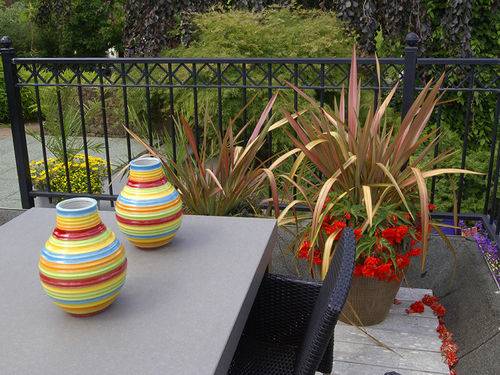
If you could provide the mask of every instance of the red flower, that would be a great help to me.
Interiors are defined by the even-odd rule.
[[[310,242],[308,241],[304,241],[301,246],[298,253],[298,258],[303,258],[307,259],[309,256],[310,246]]]
[[[431,213],[432,212],[438,207],[434,204],[430,203],[428,205],[428,209]]]
[[[408,232],[408,228],[405,224],[400,226],[387,228],[382,231],[382,237],[392,244],[392,245],[401,243],[405,236],[406,236]]]
[[[359,277],[363,276],[363,274],[362,269],[363,271],[363,265],[355,265],[353,273],[354,276],[358,276]]]
[[[404,225],[400,225],[402,226],[397,227],[397,231],[400,239],[400,241],[405,237],[408,232],[409,229],[408,226]]]
[[[436,330],[442,343],[440,350],[444,361],[448,366],[450,370],[450,375],[456,375],[456,371],[452,368],[458,363],[458,355],[457,357],[458,348],[457,344],[454,342],[452,333],[445,326],[443,317],[447,310],[439,303],[439,299],[437,297],[425,294],[421,301],[414,302],[406,311],[408,313],[420,313],[424,311],[424,305],[430,306],[434,313],[434,314],[438,316],[438,325]]]
[[[356,228],[355,230],[354,228],[354,233],[356,240],[359,240],[362,236],[362,228]]]
[[[338,232],[336,236],[335,235],[335,240],[339,240],[341,236],[342,230],[346,227],[346,223],[343,221],[337,220],[339,221],[334,221],[331,225],[323,223],[323,227],[327,235],[330,235],[336,232]]]
[[[438,332],[440,340],[441,339],[443,339],[447,333],[448,331],[443,322],[440,321],[437,328],[436,327],[436,332]]]
[[[419,256],[421,254],[422,250],[421,248],[412,248],[408,253],[409,256]]]
[[[437,302],[430,306],[436,316],[441,317],[442,317],[446,314],[446,310],[444,306]]]
[[[364,262],[365,266],[378,266],[380,263],[380,259],[376,257],[370,256],[366,258]]]
[[[447,351],[445,355],[446,361],[449,367],[453,367],[458,361],[458,357],[455,351]]]
[[[346,220],[350,220],[351,219],[351,215],[350,213],[346,211],[344,215],[344,216]]]
[[[439,300],[437,297],[426,294],[422,299],[422,302],[426,305],[430,307],[431,306],[438,302]]]
[[[380,263],[380,259],[377,258],[372,256],[368,256],[370,257],[365,258],[364,264],[362,270],[362,275],[366,277],[375,277],[375,272]]]
[[[388,241],[392,244],[394,244],[395,240],[394,241],[395,235],[395,228],[393,227],[389,228],[387,228],[382,231],[382,237]]]
[[[385,280],[389,278],[392,274],[393,273],[391,261],[381,265],[377,267],[376,272],[376,277],[380,280]]]
[[[402,270],[408,266],[410,262],[409,257],[406,253],[405,255],[396,255],[396,262],[398,269]]]
[[[322,263],[322,259],[320,255],[321,255],[319,251],[320,250],[315,250],[313,256],[313,260],[314,264],[319,265]]]
[[[423,313],[425,308],[424,304],[420,301],[415,301],[417,302],[412,303],[408,309],[406,309],[406,313],[408,314],[413,313]]]

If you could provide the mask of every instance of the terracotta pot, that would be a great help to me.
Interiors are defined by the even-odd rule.
[[[93,315],[105,309],[117,298],[125,281],[127,264],[125,249],[113,232],[108,229],[101,221],[97,208],[96,200],[89,198],[76,198],[63,201],[56,205],[56,227],[41,252],[39,262],[39,271],[42,286],[48,296],[53,299],[54,304],[71,314],[79,317]]]
[[[131,160],[128,182],[121,192],[116,203],[116,218],[120,229],[131,243],[140,248],[151,249],[160,247],[171,241],[174,237],[181,224],[182,216],[182,202],[179,194],[172,184],[167,181],[159,159],[150,157]]]
[[[393,303],[395,297],[400,287],[401,281],[395,281],[389,282],[376,279],[357,276],[353,276],[350,290],[345,305],[339,318],[343,323],[368,326],[380,323],[386,318]]]

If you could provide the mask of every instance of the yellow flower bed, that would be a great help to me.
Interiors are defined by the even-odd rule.
[[[86,166],[84,154],[77,154],[72,160],[68,161],[69,174],[70,178],[71,192],[84,193],[88,192]],[[50,190],[54,192],[68,192],[66,176],[66,170],[63,161],[53,157],[48,159],[48,169],[50,184]],[[106,161],[99,157],[89,156],[89,167],[90,173],[91,193],[97,194],[102,193],[102,181],[106,174]],[[34,190],[48,190],[47,185],[46,172],[43,160],[39,160],[30,162],[30,169],[32,182]]]

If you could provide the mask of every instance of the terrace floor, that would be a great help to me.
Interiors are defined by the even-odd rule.
[[[380,346],[357,328],[338,322],[335,332],[334,361],[333,375],[382,375],[393,370],[403,375],[449,374],[449,369],[442,359],[440,351],[441,342],[436,331],[438,320],[428,308],[423,314],[406,314],[405,310],[410,304],[428,294],[432,294],[432,290],[424,289],[401,288],[396,298],[401,301],[401,305],[393,305],[389,315],[383,323],[364,328],[373,336],[395,351],[393,352]]]

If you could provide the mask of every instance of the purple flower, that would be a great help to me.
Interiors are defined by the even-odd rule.
[[[472,236],[478,246],[479,250],[486,260],[495,277],[497,281],[500,281],[500,264],[499,247],[495,242],[491,241],[482,223],[483,222],[476,222],[474,226],[477,228],[477,233]],[[467,229],[463,220],[459,220],[459,227],[463,230]]]

